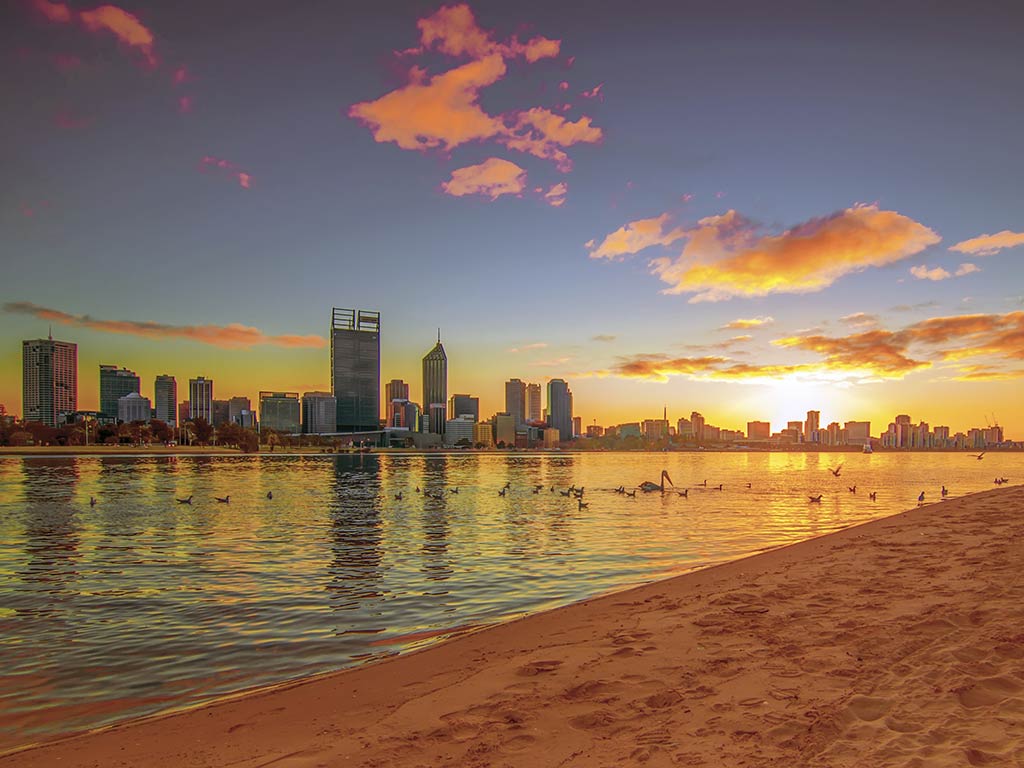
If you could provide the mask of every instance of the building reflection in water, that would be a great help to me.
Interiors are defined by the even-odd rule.
[[[446,455],[424,456],[422,468],[423,509],[422,518],[423,544],[421,550],[423,557],[422,571],[430,581],[446,581],[453,573],[451,558],[449,557],[450,515],[449,500],[458,496],[452,493],[454,486],[449,486],[449,457]],[[428,593],[438,596],[447,594],[446,591]]]
[[[381,517],[381,458],[373,454],[337,455],[333,461],[333,492],[328,503],[330,548],[332,555],[328,571],[329,580],[327,585],[333,610],[356,610],[373,612],[382,598],[381,583],[383,576],[382,522]]]

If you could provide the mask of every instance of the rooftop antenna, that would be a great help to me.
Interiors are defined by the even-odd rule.
[[[48,339],[51,341],[53,340],[52,331],[52,324],[49,325]]]
[[[439,344],[441,343],[441,339],[440,328],[438,328],[437,331],[437,340]]]

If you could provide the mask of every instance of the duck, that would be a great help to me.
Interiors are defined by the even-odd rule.
[[[822,494],[820,494],[816,496],[809,496],[809,501],[812,503],[821,503],[822,499]]]
[[[180,504],[186,504],[191,505],[193,496],[191,495],[184,499],[180,499],[176,498],[176,502]]]

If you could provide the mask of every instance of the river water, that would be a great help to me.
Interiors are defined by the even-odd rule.
[[[456,629],[486,625],[826,533],[913,507],[920,492],[937,502],[944,483],[951,497],[992,488],[996,476],[1019,482],[1024,466],[1023,454],[987,454],[981,462],[965,454],[697,453],[644,453],[288,456],[0,457],[0,750],[132,717],[195,704],[241,689],[337,669],[436,641]],[[658,479],[663,468],[688,496],[658,492],[625,497],[612,489]],[[583,503],[561,494],[571,485],[584,488]],[[843,463],[839,477],[828,471]]]

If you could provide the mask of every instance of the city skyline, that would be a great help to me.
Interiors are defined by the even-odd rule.
[[[381,381],[402,378],[420,392],[417,362],[441,325],[457,390],[479,397],[482,414],[502,409],[504,380],[569,381],[584,423],[620,424],[671,406],[716,414],[716,424],[739,430],[752,416],[784,424],[807,407],[881,424],[913,403],[928,402],[932,423],[972,425],[995,417],[1010,434],[1022,434],[1023,243],[1019,92],[1024,88],[1014,3],[995,3],[965,28],[955,7],[911,8],[869,3],[854,19],[842,10],[787,2],[737,16],[727,8],[644,3],[606,25],[580,25],[574,9],[530,2],[505,7],[450,4],[323,8],[314,30],[300,9],[275,7],[237,20],[236,46],[223,52],[174,18],[189,9],[143,1],[112,5],[143,37],[77,23],[82,7],[28,0],[11,8],[0,42],[20,76],[3,87],[12,113],[2,135],[14,158],[0,208],[9,263],[0,297],[0,404],[21,413],[20,343],[54,331],[79,345],[82,372],[106,363],[127,366],[146,380],[173,371],[180,385],[200,373],[216,380],[218,390],[257,401],[259,391],[333,391],[323,362],[332,342],[323,325],[323,306],[373,306],[389,320],[380,348]],[[286,62],[265,52],[292,38],[304,41]],[[96,403],[99,383],[82,375],[78,403]],[[874,56],[856,56],[852,40],[870,40]],[[302,301],[284,293],[301,276]]]
[[[768,440],[827,445],[861,445],[874,441],[884,447],[945,447],[928,443],[930,433],[938,442],[950,442],[955,435],[969,437],[976,434],[984,437],[980,444],[964,442],[961,448],[980,447],[1015,440],[993,414],[991,422],[985,417],[985,427],[941,424],[924,421],[914,425],[908,414],[896,415],[885,432],[871,430],[872,421],[835,415],[824,428],[820,410],[807,410],[804,419],[763,420],[757,416],[748,419],[743,427],[712,425],[699,410],[676,418],[676,425],[668,416],[668,404],[663,405],[662,419],[634,415],[622,421],[597,424],[597,418],[586,422],[574,410],[573,394],[566,381],[557,377],[547,381],[544,418],[519,417],[518,407],[525,413],[528,390],[540,390],[540,385],[513,378],[504,382],[505,400],[504,409],[485,411],[480,408],[479,398],[468,393],[453,394],[444,406],[445,420],[471,415],[475,422],[495,424],[498,416],[507,415],[514,430],[539,421],[562,432],[568,423],[571,437],[599,437],[624,427],[650,439],[649,428],[661,429],[655,439],[683,435],[685,430],[698,441]],[[256,399],[260,407],[256,413],[260,428],[317,434],[330,433],[323,408],[325,400],[336,403],[336,397],[325,391],[275,392],[260,390]],[[213,398],[214,377],[189,378],[189,395],[200,394],[201,401],[181,400],[177,407],[188,408],[189,418],[203,417],[212,424],[238,421],[240,413],[252,414],[250,397],[235,395],[225,398]],[[77,371],[77,345],[52,338],[23,341],[23,392],[37,385],[38,347],[41,343],[63,351],[63,369]],[[99,365],[100,392],[113,381],[121,390],[113,400],[120,414],[122,395],[139,395],[142,377],[126,367]],[[378,421],[384,428],[393,427],[393,404],[398,401],[419,407],[423,415],[422,405],[409,400],[410,384],[399,378],[380,384],[381,411]],[[437,343],[421,361],[424,371],[434,375],[430,386],[423,389],[423,394],[447,392],[447,357],[438,333]],[[152,408],[152,419],[162,420],[157,411],[161,391],[175,391],[175,376],[160,374],[154,377],[154,398],[143,398]],[[373,345],[380,344],[380,312],[371,315]],[[65,386],[78,390],[75,374],[64,374]],[[93,411],[110,418],[101,408],[86,409],[76,402],[79,413]],[[264,424],[263,407],[273,407],[270,423]],[[345,328],[350,332],[359,315],[354,311]],[[226,413],[218,421],[216,406],[225,405]],[[286,419],[279,416],[283,399],[288,410]],[[332,351],[331,368],[337,372],[339,363]],[[333,317],[336,325],[339,312],[350,312],[334,308]],[[357,343],[348,350],[356,355],[361,346]],[[316,423],[317,429],[308,430],[307,423]],[[553,420],[551,403],[556,403]],[[714,431],[705,436],[705,427]],[[591,434],[595,426],[601,434]],[[47,423],[45,417],[33,419]],[[856,434],[845,434],[855,428]]]

